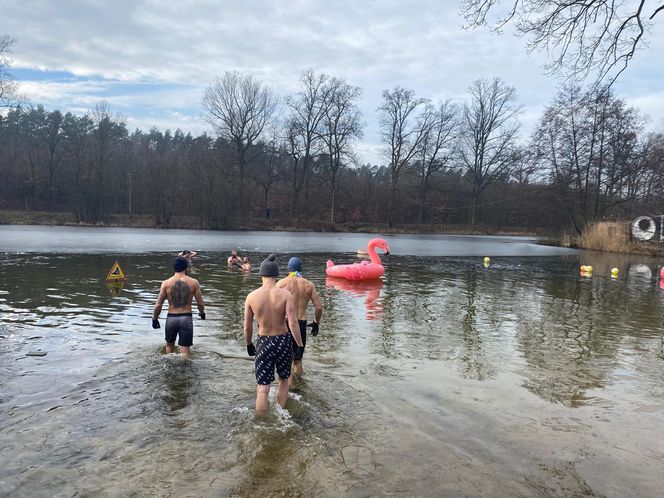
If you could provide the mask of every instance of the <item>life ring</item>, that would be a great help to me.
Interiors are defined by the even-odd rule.
[[[651,217],[647,216],[641,216],[634,220],[631,227],[631,233],[633,238],[637,240],[646,241],[653,239],[655,235],[656,231],[656,223]],[[647,228],[644,228],[645,222],[647,223]]]

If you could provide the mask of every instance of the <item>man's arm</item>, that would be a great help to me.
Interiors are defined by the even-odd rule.
[[[322,303],[318,294],[314,286],[312,285],[311,301],[314,306],[315,310],[315,314],[314,321],[319,324],[322,317],[323,308],[322,307]]]
[[[205,319],[205,307],[202,295],[202,293],[200,284],[196,279],[195,283],[195,287],[194,298],[195,298],[201,319]]]
[[[252,343],[253,325],[253,321],[254,313],[251,307],[250,302],[250,297],[248,296],[245,301],[244,320],[244,332],[245,344],[248,345]]]
[[[301,335],[295,307],[294,302],[294,298],[292,294],[288,293],[285,310],[288,321],[289,328],[296,342],[299,347],[304,347]]]
[[[153,320],[157,320],[162,310],[163,304],[167,297],[166,286],[165,280],[161,285],[160,292],[158,296],[157,300],[154,306],[152,318]]]

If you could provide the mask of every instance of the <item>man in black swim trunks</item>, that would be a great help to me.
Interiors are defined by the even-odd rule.
[[[283,409],[288,398],[289,380],[291,371],[292,341],[286,322],[289,324],[297,348],[303,348],[297,320],[293,297],[289,291],[277,288],[276,282],[279,272],[275,256],[271,255],[261,263],[259,273],[262,279],[263,285],[249,294],[245,302],[244,325],[244,335],[248,354],[255,357],[257,390],[256,411],[264,411],[268,409],[268,396],[271,384],[275,378],[274,373],[275,367],[279,377],[276,400]],[[258,323],[257,347],[252,342],[254,316]]]
[[[304,346],[301,350],[294,349],[292,375],[290,381],[291,385],[295,379],[303,374],[303,361],[304,348],[306,347],[307,309],[310,301],[314,307],[314,321],[307,325],[312,328],[312,336],[317,336],[319,332],[319,325],[322,315],[323,310],[321,301],[313,283],[302,276],[302,263],[299,257],[293,256],[288,263],[289,276],[277,282],[277,287],[287,289],[294,297],[295,305],[300,332]]]
[[[152,325],[154,329],[160,328],[159,317],[164,301],[168,298],[169,305],[165,329],[166,353],[173,353],[175,341],[177,336],[182,356],[188,358],[193,339],[192,301],[195,297],[201,320],[205,318],[205,309],[200,285],[198,281],[185,274],[189,262],[184,258],[179,256],[174,259],[173,264],[175,274],[161,284],[161,289],[153,310]]]

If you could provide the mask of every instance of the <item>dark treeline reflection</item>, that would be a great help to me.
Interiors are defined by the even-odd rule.
[[[212,82],[204,97],[204,114],[214,133],[196,136],[177,130],[132,130],[102,102],[84,116],[38,106],[14,107],[0,116],[0,209],[70,213],[75,221],[91,223],[110,221],[132,223],[125,216],[142,217],[133,222],[164,227],[221,228],[287,226],[300,222],[312,229],[330,229],[334,224],[363,225],[419,224],[424,231],[427,225],[480,224],[488,226],[582,230],[587,223],[603,218],[656,212],[661,205],[664,188],[664,134],[646,132],[639,112],[608,91],[586,91],[574,85],[563,86],[543,114],[531,137],[520,132],[518,118],[519,105],[515,89],[498,79],[475,81],[469,88],[465,103],[433,102],[399,86],[384,92],[375,116],[362,116],[358,107],[362,91],[340,79],[308,71],[301,76],[301,91],[281,99],[254,78],[230,72]],[[357,151],[368,118],[379,123],[383,164],[359,164]]]

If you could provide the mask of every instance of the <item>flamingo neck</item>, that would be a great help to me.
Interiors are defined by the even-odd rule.
[[[376,243],[372,242],[371,241],[368,245],[367,250],[369,256],[372,263],[377,264],[381,264],[381,260],[375,249]]]

